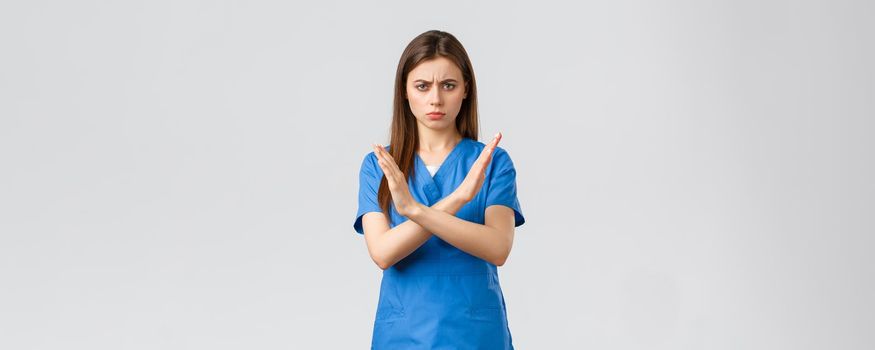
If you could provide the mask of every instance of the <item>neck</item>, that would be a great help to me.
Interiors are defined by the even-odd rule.
[[[418,132],[419,142],[419,150],[426,152],[439,152],[445,150],[452,149],[463,137],[453,128],[447,128],[447,130],[434,130],[423,127],[420,127]]]

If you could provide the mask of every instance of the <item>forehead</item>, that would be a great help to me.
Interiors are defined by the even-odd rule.
[[[460,68],[452,61],[445,57],[440,56],[435,58],[420,62],[408,75],[408,81],[419,79],[430,81],[434,79],[443,79],[454,78],[461,81],[462,75]]]

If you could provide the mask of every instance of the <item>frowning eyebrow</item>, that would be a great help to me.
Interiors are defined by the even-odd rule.
[[[455,79],[449,78],[451,79],[446,79],[441,81],[441,83],[452,82],[457,83],[457,80]],[[423,79],[417,79],[413,81],[416,82],[421,82],[429,84],[431,84],[431,82]]]

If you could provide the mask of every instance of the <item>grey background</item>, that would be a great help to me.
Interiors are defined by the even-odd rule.
[[[500,130],[518,170],[519,198],[528,223],[518,228],[512,255],[500,272],[514,343],[519,349],[871,349],[875,344],[875,262],[870,251],[875,244],[875,140],[875,24],[870,1],[415,2],[163,1],[3,1],[0,10],[0,349],[363,349],[369,346],[381,272],[368,257],[363,238],[353,231],[360,163],[372,142],[387,142],[394,72],[403,47],[416,35],[433,27],[455,33],[470,53],[478,80],[483,139]]]

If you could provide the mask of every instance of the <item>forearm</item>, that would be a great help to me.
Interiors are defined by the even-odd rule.
[[[503,233],[492,227],[468,221],[424,205],[419,205],[410,213],[409,220],[415,222],[426,231],[430,232],[459,249],[497,265],[501,265],[509,252],[511,243]]]
[[[382,267],[387,268],[410,254],[427,241],[432,235],[430,232],[412,220],[408,220],[381,234],[380,245]],[[449,216],[453,217],[466,202],[452,195],[449,195],[428,208],[442,213]]]

